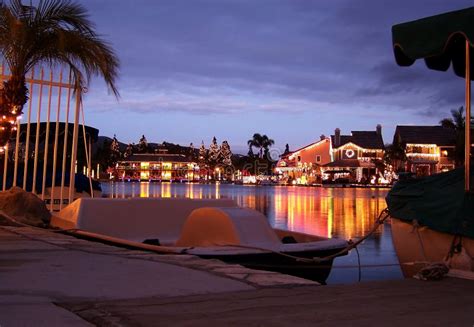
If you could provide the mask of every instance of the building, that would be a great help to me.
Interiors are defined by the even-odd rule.
[[[62,180],[63,168],[65,176],[69,176],[71,167],[71,153],[74,127],[73,123],[40,122],[40,123],[21,124],[18,133],[13,136],[8,143],[7,151],[0,153],[0,190],[11,188],[13,184],[23,185],[24,176],[27,176],[26,191],[32,191],[34,186],[36,194],[42,193],[42,186],[43,173],[47,185],[52,183],[53,174],[56,180]],[[78,138],[76,162],[76,173],[81,173],[95,177],[97,173],[92,164],[95,159],[92,149],[98,138],[99,129],[88,126],[80,127],[80,133]],[[88,165],[87,158],[92,153],[92,157]],[[14,176],[16,176],[16,180],[14,184]],[[17,142],[17,134],[19,137]]]
[[[382,135],[382,126],[378,124],[375,131],[352,131],[350,135],[341,135],[340,129],[336,128],[334,135],[331,135],[332,155],[333,161],[322,166],[323,180],[327,182],[360,183],[377,183],[383,176],[383,172],[379,164],[382,162],[384,154],[384,145]]]
[[[393,144],[401,146],[404,150],[406,155],[406,160],[403,167],[406,171],[415,173],[420,176],[424,176],[454,169],[455,165],[454,159],[454,155],[456,140],[456,134],[454,130],[440,126],[397,126],[394,135]]]
[[[196,181],[200,179],[199,170],[199,166],[185,155],[179,154],[157,153],[159,154],[134,154],[123,160],[118,162],[112,174],[116,178],[125,181]]]
[[[307,184],[320,183],[321,181],[321,171],[320,167],[332,161],[331,150],[331,144],[330,139],[322,135],[319,140],[281,157],[276,166],[275,171],[279,175],[282,181],[305,185]]]

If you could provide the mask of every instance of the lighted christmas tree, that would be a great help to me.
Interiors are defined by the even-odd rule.
[[[148,145],[146,137],[143,134],[139,141],[138,146],[138,152],[141,153],[146,153],[148,150]]]
[[[223,141],[220,150],[220,156],[221,160],[220,161],[223,166],[231,166],[232,164],[232,159],[231,161],[232,153],[230,147],[227,141]]]
[[[120,150],[119,143],[117,139],[115,133],[114,136],[110,145],[110,164],[115,165],[115,164],[119,159],[120,161],[121,155]]]
[[[209,147],[208,157],[208,161],[209,163],[212,167],[216,165],[218,162],[220,154],[220,149],[217,143],[217,141],[215,137],[213,137],[213,139]]]
[[[129,156],[133,155],[133,145],[129,143],[127,146],[127,147],[124,153],[123,157],[126,158],[131,157]]]
[[[202,142],[199,150],[199,154],[198,161],[200,166],[204,167],[206,164],[207,155],[207,151],[205,147],[203,140]]]

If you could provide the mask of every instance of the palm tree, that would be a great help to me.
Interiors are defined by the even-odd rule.
[[[17,118],[22,113],[23,107],[28,99],[28,91],[25,81],[26,74],[35,66],[42,64],[46,64],[53,67],[64,65],[71,70],[75,90],[81,90],[88,85],[91,76],[97,75],[102,77],[111,91],[118,97],[118,92],[115,83],[118,72],[119,60],[109,45],[99,37],[85,9],[82,5],[65,0],[39,0],[36,6],[23,5],[22,0],[10,0],[9,4],[0,2],[0,44],[1,54],[11,73],[10,78],[3,83],[3,87],[0,91],[0,147],[7,143]]]
[[[456,134],[456,143],[454,157],[455,162],[457,166],[462,166],[464,163],[464,152],[465,138],[464,140],[465,132],[465,118],[463,105],[457,109],[451,109],[451,118],[445,118],[440,121],[440,125],[446,128],[449,128],[454,130]]]
[[[453,129],[457,131],[463,131],[465,126],[464,108],[462,106],[457,109],[452,109],[451,112],[452,117],[443,119],[439,122],[442,127]]]
[[[267,153],[270,146],[274,145],[274,140],[269,138],[266,134],[262,135],[258,133],[255,133],[252,138],[247,142],[249,147],[249,153],[252,152],[252,148],[254,147],[258,149],[259,153],[259,158],[263,158],[264,153]]]

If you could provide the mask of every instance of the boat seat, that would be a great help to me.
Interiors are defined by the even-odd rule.
[[[276,234],[273,230],[265,216],[258,211],[246,208],[236,207],[206,207],[193,210],[184,223],[180,236],[175,246],[191,247],[204,247],[224,245],[239,245],[259,247],[274,247],[282,244]]]

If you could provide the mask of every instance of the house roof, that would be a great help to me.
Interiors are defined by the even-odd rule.
[[[399,142],[403,144],[435,144],[439,146],[444,146],[455,145],[456,141],[456,134],[454,129],[447,128],[440,126],[408,126],[398,125],[396,128],[394,138],[394,143]]]
[[[384,145],[382,136],[375,131],[351,131],[351,135],[340,135],[340,143],[336,147],[335,139],[335,135],[331,135],[331,139],[334,149],[344,145],[348,143],[353,143],[363,148],[368,149],[384,149]]]
[[[178,154],[164,154],[161,153],[157,154],[134,154],[129,157],[122,160],[122,161],[127,162],[187,162],[191,163],[192,161],[187,156]]]
[[[320,143],[324,143],[328,138],[324,138],[316,141],[305,146],[298,148],[297,150],[291,151],[290,152],[283,155],[280,157],[283,159],[287,158],[293,154],[303,150],[309,147],[316,145]]]

